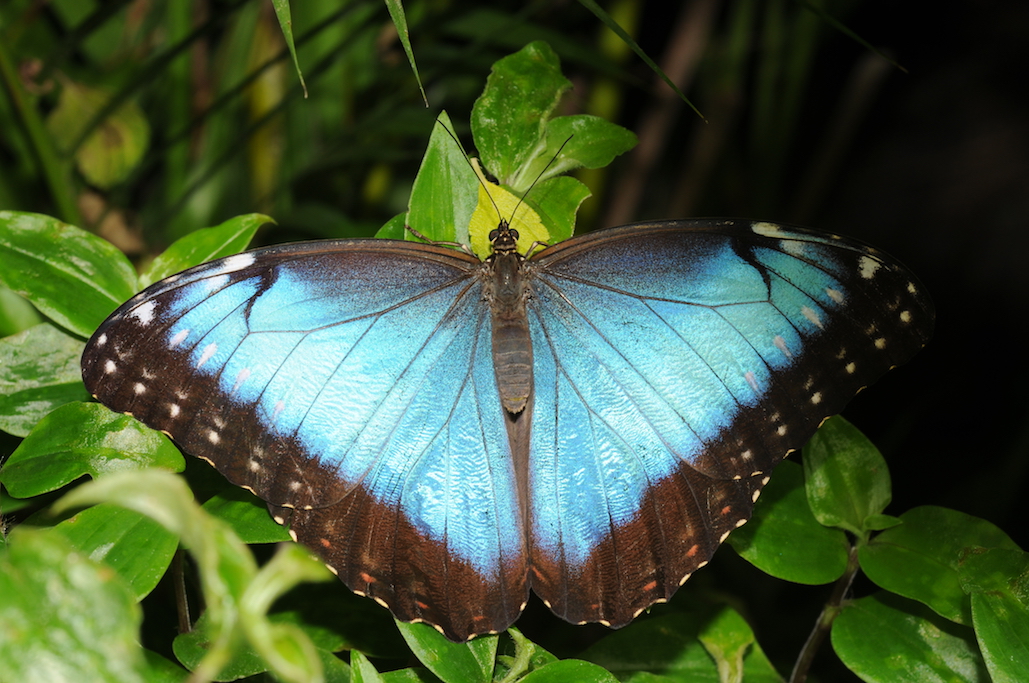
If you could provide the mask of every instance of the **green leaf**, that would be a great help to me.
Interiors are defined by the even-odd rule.
[[[720,680],[726,683],[733,682],[740,683],[743,679],[743,668],[744,657],[750,646],[756,641],[753,632],[742,617],[732,608],[724,608],[718,612],[712,620],[708,622],[699,634],[698,638],[717,665]]]
[[[250,544],[261,543],[288,542],[291,538],[287,530],[272,519],[264,502],[247,490],[234,486],[228,487],[205,502],[202,507],[206,512],[228,524],[244,543]]]
[[[292,21],[289,0],[272,0],[272,4],[285,41],[293,60],[294,66],[306,99],[308,95],[307,87],[300,66],[296,51],[292,27]]]
[[[558,58],[546,43],[536,41],[517,52],[494,63],[484,91],[473,106],[471,124],[474,140],[480,156],[489,171],[503,184],[513,185],[524,167],[538,155],[543,144],[547,122],[564,92],[571,88],[571,83],[562,75]]]
[[[0,211],[0,283],[26,298],[45,315],[63,327],[83,337],[88,337],[111,312],[135,293],[136,275],[127,258],[110,243],[83,230],[44,215],[6,211]]]
[[[165,573],[178,546],[178,538],[151,519],[130,510],[106,504],[101,504],[86,509],[56,525],[54,529],[70,541],[75,548],[95,561],[100,561],[116,571],[131,589],[137,601],[149,594]]]
[[[590,115],[559,116],[547,122],[544,148],[526,165],[519,178],[512,182],[512,188],[517,191],[526,191],[533,182],[557,176],[579,168],[597,169],[608,165],[618,156],[631,149],[637,144],[637,137],[633,132],[599,117]]]
[[[238,253],[247,248],[258,228],[267,223],[274,223],[273,219],[262,214],[246,214],[228,220],[218,226],[197,230],[181,238],[168,247],[139,278],[139,287],[143,288],[170,275],[208,261]]]
[[[381,683],[385,680],[368,660],[366,657],[359,652],[354,652],[351,659],[353,678],[353,683]]]
[[[480,637],[466,643],[455,643],[450,641],[432,627],[422,623],[408,623],[397,621],[398,628],[414,654],[433,673],[446,683],[474,682],[478,681],[487,682],[492,680],[494,663],[499,637],[495,635]]]
[[[407,238],[408,232],[406,229],[407,216],[407,212],[396,215],[388,221],[375,233],[374,237],[378,239],[388,239],[403,240]]]
[[[94,119],[111,98],[111,93],[99,88],[94,88],[63,79],[57,106],[47,118],[47,127],[59,148],[66,152],[73,152],[77,167],[89,183],[102,189],[109,189],[126,178],[140,161],[149,144],[150,128],[142,109],[132,101],[126,102],[102,121],[88,135],[77,149],[71,149],[85,131],[84,126]]]
[[[891,488],[888,468],[877,448],[858,430],[840,416],[828,419],[803,449],[803,460],[809,504],[817,520],[823,525],[841,528],[862,538],[868,534],[867,520],[874,515],[876,520],[891,500]]]
[[[976,593],[971,596],[971,612],[977,640],[993,683],[1023,683],[1029,679],[1029,611],[1025,603],[1018,601],[1011,594]]]
[[[232,658],[238,644],[245,642],[262,657],[276,675],[287,681],[312,680],[313,672],[321,671],[315,648],[303,634],[288,625],[280,628],[268,622],[265,612],[278,595],[299,581],[328,578],[328,570],[296,545],[290,543],[259,573],[254,559],[246,547],[225,524],[205,513],[193,500],[192,493],[181,478],[158,469],[114,474],[78,487],[53,506],[58,511],[92,503],[109,502],[149,516],[170,531],[180,536],[183,544],[194,556],[203,587],[211,633],[206,653],[193,671],[198,679],[213,679]]]
[[[731,533],[726,542],[740,555],[763,571],[778,578],[799,583],[813,585],[829,583],[841,577],[846,569],[849,545],[845,532],[820,525],[812,513],[805,494],[803,470],[796,462],[786,461],[778,465],[755,505],[753,517],[747,524]]]
[[[115,572],[77,552],[64,537],[51,531],[19,529],[12,531],[6,550],[0,550],[0,654],[4,680],[21,681],[103,680],[124,683],[149,680],[142,651],[138,644],[141,612],[133,596]]]
[[[834,650],[848,668],[868,683],[950,683],[957,681],[972,683],[987,683],[989,678],[971,629],[945,620],[918,604],[887,593],[877,594],[848,603],[833,623],[831,637]]]
[[[429,142],[411,192],[407,217],[407,225],[429,240],[470,244],[468,229],[472,214],[476,207],[480,185],[474,171],[460,146],[456,143],[452,125],[447,114],[442,112],[433,128]],[[418,239],[405,230],[401,239]]]
[[[519,680],[523,683],[566,683],[571,680],[580,683],[617,683],[618,679],[614,675],[598,665],[586,661],[571,659],[566,659],[549,664],[528,674]]]
[[[81,380],[80,358],[84,346],[82,342],[66,334],[49,324],[41,324],[17,334],[0,340],[0,429],[17,436],[26,436],[37,422],[58,406],[77,401],[85,401],[90,398]]]
[[[130,416],[113,413],[104,406],[94,403],[70,403],[55,410],[41,420],[13,453],[0,471],[0,479],[12,495],[24,498],[55,490],[86,474],[95,478],[122,470],[155,467],[177,472],[184,468],[183,456],[164,435],[145,426]]]
[[[942,616],[962,624],[972,625],[969,599],[961,585],[960,563],[964,549],[975,546],[1018,549],[1007,535],[991,523],[953,510],[925,505],[900,515],[903,524],[884,531],[858,550],[859,562],[864,573],[880,587],[923,603]]]
[[[42,316],[23,298],[4,286],[0,286],[0,338],[9,336],[22,331],[43,322]]]

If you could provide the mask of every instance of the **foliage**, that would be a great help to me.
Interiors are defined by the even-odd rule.
[[[271,555],[258,544],[287,540],[257,500],[183,458],[166,438],[87,399],[76,370],[84,339],[120,303],[160,277],[246,247],[267,218],[262,213],[219,219],[259,208],[304,235],[367,233],[379,220],[353,219],[374,203],[380,216],[397,213],[397,194],[383,191],[385,140],[433,131],[406,210],[379,231],[406,239],[405,222],[430,239],[465,243],[482,254],[482,232],[501,218],[514,218],[533,241],[567,238],[588,190],[566,170],[603,167],[632,143],[631,135],[595,117],[553,115],[568,86],[550,49],[538,43],[499,63],[471,115],[471,127],[482,165],[502,184],[485,196],[478,171],[457,148],[458,131],[444,113],[437,124],[414,103],[395,104],[388,115],[360,101],[381,102],[412,82],[368,59],[378,29],[372,4],[295,3],[295,52],[313,92],[310,103],[296,99],[280,65],[293,51],[273,30],[289,4],[227,3],[193,26],[187,3],[156,3],[163,15],[119,13],[120,3],[51,2],[54,20],[83,31],[72,44],[89,64],[122,63],[162,29],[164,43],[140,69],[113,69],[98,83],[65,52],[64,43],[31,19],[27,0],[4,7],[0,61],[8,97],[0,117],[19,120],[23,136],[5,142],[19,161],[0,170],[0,201],[14,209],[43,208],[65,220],[19,211],[0,211],[0,285],[26,299],[0,298],[0,387],[0,427],[17,443],[0,470],[0,512],[17,514],[17,528],[0,536],[0,668],[14,679],[34,680],[57,671],[109,680],[184,680],[188,667],[196,680],[229,680],[270,670],[280,680],[607,681],[779,681],[793,653],[766,653],[744,616],[754,608],[707,588],[702,575],[716,571],[724,552],[669,604],[656,606],[630,626],[583,644],[578,629],[552,630],[530,640],[519,629],[454,645],[425,625],[394,624],[386,611],[336,583],[294,585],[328,578],[325,570],[292,544]],[[834,586],[795,665],[804,672],[827,634],[839,660],[865,680],[1029,680],[1029,556],[990,523],[945,508],[921,507],[888,517],[891,487],[887,465],[876,449],[842,418],[832,418],[805,449],[802,464],[783,462],[758,502],[752,522],[732,534],[727,544],[761,571],[789,583]],[[179,543],[190,552],[206,609],[192,629],[169,643],[139,622],[174,620],[158,582],[181,583],[183,571],[174,554]],[[188,82],[189,52],[201,46],[217,53],[201,112],[178,82]],[[95,231],[138,255],[144,251],[132,225],[146,226],[146,242],[170,245],[157,260],[144,253],[142,273]],[[13,71],[12,55],[31,55],[30,43],[44,55],[33,93]],[[780,161],[790,136],[759,136],[768,145],[755,157],[766,171]],[[757,128],[788,116],[767,100],[751,124]],[[707,66],[723,79],[733,73],[729,53]],[[350,122],[326,152],[320,140],[345,118]],[[741,28],[755,21],[742,2],[731,11]],[[802,70],[780,74],[790,92],[801,87]],[[519,90],[505,90],[527,61],[532,69]],[[850,593],[860,572],[877,587]],[[458,74],[447,87],[472,89]],[[479,27],[498,18],[480,9]],[[452,17],[447,30],[457,32],[464,17]],[[45,194],[23,191],[41,179]],[[427,75],[428,95],[442,85]],[[767,199],[782,188],[762,188]]]

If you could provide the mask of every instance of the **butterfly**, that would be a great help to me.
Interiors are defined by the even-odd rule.
[[[351,590],[379,601],[401,620],[428,622],[454,641],[503,630],[515,621],[534,591],[558,617],[622,627],[655,602],[666,601],[748,517],[773,468],[863,387],[916,353],[931,335],[935,315],[930,299],[913,275],[892,258],[855,240],[771,223],[724,220],[683,220],[624,225],[518,253],[516,231],[503,222],[491,235],[492,253],[486,260],[440,244],[385,240],[314,241],[260,249],[200,265],[156,283],[121,306],[95,333],[81,358],[85,385],[102,403],[169,434],[184,450],[213,464],[227,479],[256,493],[299,542],[314,550]]]

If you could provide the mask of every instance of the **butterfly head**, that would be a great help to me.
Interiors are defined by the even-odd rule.
[[[517,241],[519,236],[518,231],[512,228],[507,220],[501,219],[498,227],[490,232],[489,238],[492,248],[494,254],[503,253],[511,253],[516,252],[517,246]]]

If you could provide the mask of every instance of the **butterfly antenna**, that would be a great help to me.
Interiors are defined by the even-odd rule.
[[[512,212],[509,222],[513,221],[516,213],[518,209],[524,201],[525,198],[546,172],[554,164],[566,145],[568,144],[574,135],[570,135],[562,144],[547,164],[541,171],[522,195]]]

